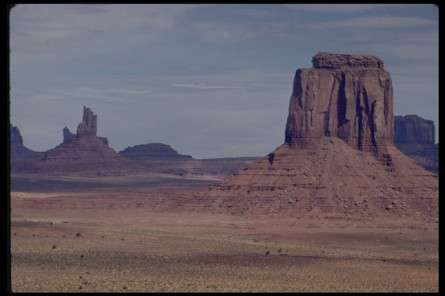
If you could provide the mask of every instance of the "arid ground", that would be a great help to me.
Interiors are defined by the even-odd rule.
[[[26,177],[13,179],[13,190],[11,194],[11,224],[12,288],[14,292],[82,292],[93,291],[139,292],[162,291],[376,291],[438,291],[438,224],[413,220],[363,219],[356,217],[299,217],[261,216],[249,217],[213,214],[199,209],[191,212],[173,208],[167,211],[158,205],[163,201],[194,190],[203,190],[215,180],[175,180],[153,176],[149,178],[99,178],[88,183],[81,179],[71,178],[47,179]]]

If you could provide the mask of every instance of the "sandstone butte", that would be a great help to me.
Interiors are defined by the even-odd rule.
[[[284,143],[267,156],[256,161],[219,185],[209,187],[210,202],[206,207],[218,212],[229,212],[235,214],[272,214],[325,215],[346,214],[363,216],[416,216],[434,220],[438,213],[438,181],[436,176],[422,168],[398,150],[393,143],[394,125],[392,84],[390,74],[385,70],[383,61],[374,56],[319,53],[313,57],[313,67],[309,69],[298,69],[295,74],[286,127]]]
[[[57,173],[84,172],[103,174],[107,174],[113,171],[118,171],[125,168],[126,163],[108,144],[108,139],[97,136],[97,115],[93,113],[90,109],[84,106],[82,122],[78,124],[76,134],[71,133],[67,126],[63,130],[63,142],[54,148],[45,152],[39,161],[30,162],[25,171],[38,172],[43,172],[49,174]]]

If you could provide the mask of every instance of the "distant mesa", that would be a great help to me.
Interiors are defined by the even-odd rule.
[[[188,160],[194,161],[191,156],[180,154],[168,145],[160,143],[153,143],[129,147],[118,153],[110,147],[107,138],[97,136],[98,116],[89,108],[84,106],[82,120],[77,127],[76,133],[72,133],[68,127],[64,127],[62,132],[63,138],[62,143],[48,151],[36,154],[22,145],[23,141],[17,128],[11,128],[11,145],[13,152],[11,156],[31,154],[36,156],[29,161],[17,161],[16,157],[12,159],[14,164],[13,168],[14,172],[54,174],[70,174],[87,173],[95,175],[120,175],[132,172],[154,172],[184,174],[196,168]]]
[[[128,168],[125,159],[121,158],[113,149],[109,147],[107,139],[97,136],[97,116],[88,107],[83,107],[83,116],[82,121],[78,126],[76,134],[71,133],[67,126],[63,130],[63,142],[59,145],[45,152],[41,152],[35,157],[26,161],[17,159],[13,152],[11,153],[12,167],[13,172],[39,173],[50,174],[66,174],[83,172],[95,175],[120,174]],[[11,129],[11,145],[14,149],[16,155],[21,151],[27,151],[19,145],[22,141],[17,129]]]
[[[394,142],[397,144],[414,144],[431,145],[435,143],[435,130],[434,121],[424,119],[417,115],[407,115],[403,116],[395,116],[395,133]]]
[[[157,160],[161,159],[178,160],[192,159],[192,156],[188,155],[184,155],[180,154],[170,146],[162,143],[147,143],[149,144],[134,145],[136,146],[128,147],[118,153],[122,156],[130,159],[147,160],[153,160],[153,159]]]
[[[407,115],[403,116],[395,116],[394,130],[395,130],[394,142],[397,148],[401,151],[415,160],[418,164],[431,171],[437,173],[439,168],[438,153],[439,155],[438,144],[435,144],[435,128],[434,121],[424,119],[417,115]]]

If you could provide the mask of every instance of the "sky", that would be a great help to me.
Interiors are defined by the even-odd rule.
[[[414,114],[436,121],[436,143],[438,139],[438,7],[431,5],[403,4],[212,4],[106,4],[20,4],[12,9],[10,15],[10,122],[20,128],[26,146],[37,151],[44,151],[62,143],[62,129],[67,125],[74,133],[81,118],[83,105],[89,106],[98,116],[98,135],[108,138],[111,147],[118,151],[133,145],[155,142],[169,144],[180,153],[199,158],[209,158],[265,155],[283,143],[285,127],[294,72],[299,68],[311,68],[311,58],[318,52],[371,54],[381,58],[392,78],[394,91],[394,109],[396,115]]]

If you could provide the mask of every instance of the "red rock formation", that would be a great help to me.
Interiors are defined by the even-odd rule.
[[[271,153],[229,178],[221,185],[210,188],[209,196],[213,201],[208,205],[213,211],[240,214],[268,214],[315,215],[404,216],[413,217],[417,215],[427,219],[437,216],[438,186],[437,177],[420,167],[393,146],[393,103],[391,77],[383,68],[383,62],[375,57],[348,55],[318,54],[314,57],[314,68],[297,70],[290,104],[284,144]]]
[[[97,137],[97,116],[89,108],[83,107],[83,117],[82,121],[78,126],[76,135],[72,134],[66,126],[63,130],[63,142],[54,148],[45,152],[39,161],[35,161],[29,164],[25,171],[28,172],[36,172],[48,174],[64,174],[77,173],[81,172],[91,174],[119,174],[127,169],[127,163],[113,149],[108,146],[107,138]]]
[[[285,135],[285,142],[292,145],[302,147],[316,143],[323,136],[334,136],[342,139],[351,146],[360,150],[366,150],[381,153],[387,145],[392,143],[393,133],[393,104],[392,87],[390,75],[383,68],[383,62],[376,57],[368,56],[342,55],[319,53],[313,59],[314,68],[297,70],[295,76],[292,96],[291,97]]]

